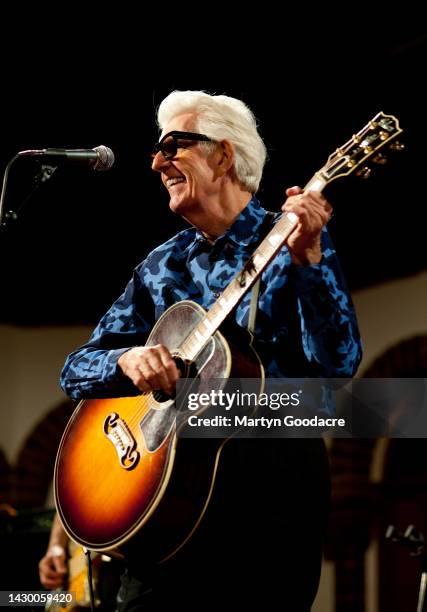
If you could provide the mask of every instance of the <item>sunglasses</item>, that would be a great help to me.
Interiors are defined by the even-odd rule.
[[[159,142],[155,144],[152,155],[153,157],[160,151],[165,159],[170,159],[176,156],[178,148],[186,148],[187,145],[180,141],[192,141],[215,142],[215,141],[205,135],[192,132],[172,131],[163,136]]]

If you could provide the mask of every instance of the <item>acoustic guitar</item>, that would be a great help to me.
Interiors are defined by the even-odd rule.
[[[114,555],[125,555],[133,545],[144,551],[144,557],[158,561],[171,557],[193,534],[207,509],[212,493],[221,452],[226,440],[184,440],[177,435],[180,426],[177,400],[157,391],[133,397],[85,400],[78,405],[67,426],[59,446],[54,475],[56,507],[65,530],[71,539],[89,549]],[[218,383],[218,391],[228,378],[257,378],[263,385],[263,367],[251,344],[242,352],[225,339],[219,328],[279,251],[297,224],[296,215],[285,212],[208,312],[189,299],[173,304],[158,320],[148,338],[147,345],[165,344],[185,374],[198,379],[199,391]],[[396,117],[380,112],[352,138],[330,155],[325,165],[310,179],[304,190],[321,191],[334,180],[355,173],[365,177],[370,170],[367,161],[383,163],[385,148],[404,148],[395,139],[401,131]]]

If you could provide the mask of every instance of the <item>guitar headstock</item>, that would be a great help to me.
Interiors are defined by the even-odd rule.
[[[385,153],[386,149],[402,150],[404,146],[394,139],[402,132],[397,118],[392,115],[386,115],[381,111],[374,117],[356,134],[352,138],[330,155],[326,164],[316,173],[326,185],[337,178],[354,173],[367,179],[371,172],[371,168],[365,164],[369,161],[379,164],[384,164],[387,160]]]

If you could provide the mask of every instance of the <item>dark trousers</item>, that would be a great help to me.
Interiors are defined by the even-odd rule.
[[[143,552],[128,560],[118,597],[118,612],[162,610],[167,604],[182,607],[187,610],[199,610],[208,607],[255,606],[292,612],[308,612],[317,592],[321,566],[322,544],[328,515],[330,490],[328,461],[323,439],[265,439],[247,440],[230,440],[224,447],[213,498],[204,519],[193,537],[180,552],[168,562],[147,568],[143,560]]]

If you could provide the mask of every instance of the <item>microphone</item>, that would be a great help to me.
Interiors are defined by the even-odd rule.
[[[115,159],[113,151],[108,147],[102,145],[89,149],[62,149],[50,148],[38,150],[27,150],[19,152],[18,156],[42,157],[54,163],[62,163],[67,162],[83,165],[87,165],[98,171],[104,171],[108,170],[113,166]]]

